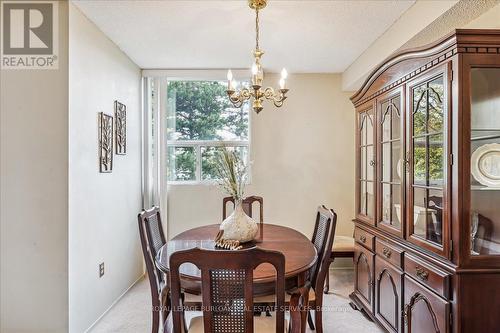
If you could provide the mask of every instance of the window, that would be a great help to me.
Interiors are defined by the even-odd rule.
[[[218,177],[215,168],[215,162],[218,150],[225,146],[237,150],[247,162],[249,154],[249,107],[248,102],[239,108],[235,108],[228,100],[226,92],[227,85],[226,81],[204,80],[173,80],[167,79],[167,124],[166,128],[167,144],[167,179],[169,183],[195,183],[212,181]]]

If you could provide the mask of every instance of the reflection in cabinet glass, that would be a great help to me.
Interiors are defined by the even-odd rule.
[[[371,219],[374,217],[374,149],[373,139],[374,113],[372,109],[359,113],[359,139],[360,147],[359,145],[360,163],[360,184],[359,213],[366,216]]]
[[[500,255],[500,210],[499,206],[500,200],[500,68],[472,68],[471,73],[471,184],[471,201],[470,206],[471,218],[471,254],[476,255]]]
[[[444,144],[443,127],[445,119],[444,100],[445,96],[443,74],[413,88],[412,97],[413,104],[412,109],[411,135],[413,170],[412,177],[413,209],[413,235],[436,244],[442,244],[443,190],[446,185],[444,178]]]
[[[380,178],[381,190],[381,198],[382,202],[381,219],[380,223],[398,231],[401,231],[401,220],[402,216],[401,211],[401,195],[402,187],[401,182],[402,172],[401,125],[401,96],[398,95],[381,102],[379,107],[380,117],[380,127],[381,131],[380,140],[381,180]]]

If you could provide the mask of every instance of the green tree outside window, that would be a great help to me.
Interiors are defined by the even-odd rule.
[[[247,104],[236,109],[227,98],[225,82],[217,81],[168,81],[167,92],[168,103],[167,118],[167,138],[169,142],[168,157],[168,169],[167,176],[169,181],[196,181],[197,152],[194,147],[185,147],[175,146],[175,141],[191,141],[198,140],[219,142],[230,141],[236,141],[247,142],[249,135],[249,113]],[[214,162],[216,147],[208,145],[200,148],[201,168],[201,174],[202,180],[216,179],[216,174]],[[241,150],[243,154],[247,153],[247,147],[242,146],[235,149]]]

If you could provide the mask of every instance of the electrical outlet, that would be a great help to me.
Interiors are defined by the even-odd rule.
[[[104,272],[104,262],[103,262],[99,264],[99,277],[101,278],[104,274],[105,270]]]

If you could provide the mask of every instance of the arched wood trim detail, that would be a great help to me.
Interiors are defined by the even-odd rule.
[[[437,98],[440,103],[443,103],[442,99],[438,92],[434,89],[430,87],[428,88],[427,88],[423,91],[421,93],[416,105],[413,109],[413,112],[411,113],[415,114],[418,109],[420,108],[420,104],[424,97],[426,93],[429,94],[432,92]]]
[[[369,108],[365,110],[360,112],[359,113],[359,114],[361,118],[359,126],[359,131],[360,131],[365,127],[365,123],[366,125],[368,120],[373,129],[374,125],[374,119],[367,113],[373,110],[373,108]]]
[[[434,333],[440,333],[436,315],[434,312],[430,303],[424,295],[417,292],[411,298],[409,303],[405,305],[404,312],[404,317],[405,325],[407,325],[408,330],[406,332],[411,333],[411,312],[413,308],[418,302],[423,301],[427,307],[432,319],[432,322],[435,330]]]
[[[365,112],[360,113],[361,117],[359,128],[360,133],[363,129],[366,122],[366,120],[367,116]]]
[[[380,122],[382,124],[383,124],[388,113],[393,111],[395,109],[396,112],[399,117],[401,117],[401,113],[399,108],[392,100],[398,97],[394,97],[389,99],[389,104],[385,109],[385,110],[382,115]],[[392,117],[392,114],[391,115]]]
[[[394,328],[397,330],[399,323],[399,303],[398,298],[399,296],[397,292],[397,288],[393,278],[387,269],[383,269],[380,273],[377,278],[377,295],[380,295],[380,282],[381,282],[384,275],[388,277],[393,289],[393,291],[395,302],[395,324]],[[375,309],[378,314],[380,314],[379,310],[380,308],[380,296],[378,296],[376,300],[376,309]],[[385,318],[381,315],[388,324],[392,326]]]
[[[359,264],[361,260],[363,260],[367,267],[368,275],[368,291],[369,299],[364,298],[369,302],[371,303],[372,296],[372,292],[370,292],[370,289],[373,284],[373,278],[371,273],[371,269],[367,256],[362,252],[356,257],[355,264],[356,268],[359,273]],[[355,282],[355,289],[358,290],[358,280],[356,277]],[[364,294],[360,296],[364,297]]]

